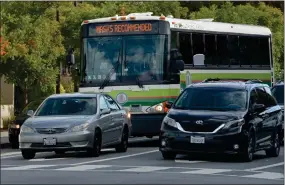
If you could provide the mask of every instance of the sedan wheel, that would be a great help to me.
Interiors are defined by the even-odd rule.
[[[120,144],[116,147],[116,151],[119,152],[126,152],[128,147],[128,140],[129,134],[128,136],[128,131],[127,129],[123,129],[125,130],[123,131],[121,140]]]
[[[101,151],[101,135],[99,131],[96,131],[95,134],[94,143],[93,148],[87,150],[87,151],[90,156],[97,157],[100,155]]]
[[[33,151],[22,150],[21,153],[22,153],[22,157],[25,159],[33,159],[35,156],[35,152]]]

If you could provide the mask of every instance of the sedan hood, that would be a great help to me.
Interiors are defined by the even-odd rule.
[[[35,128],[68,128],[77,125],[83,124],[93,118],[93,116],[55,116],[57,117],[49,116],[42,116],[38,117],[32,117],[26,120],[24,124],[30,127]]]
[[[230,112],[221,111],[217,111],[195,110],[185,110],[171,109],[167,116],[175,120],[180,123],[180,124],[185,131],[196,132],[212,132],[216,129],[221,125],[229,121],[241,119],[245,114],[245,112],[229,111]]]

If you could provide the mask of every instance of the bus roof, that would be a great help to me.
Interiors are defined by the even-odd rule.
[[[95,23],[99,23],[121,21],[128,21],[141,20],[139,21],[148,20],[164,20],[170,22],[170,28],[174,30],[190,30],[200,32],[205,32],[226,33],[230,33],[254,35],[258,35],[271,36],[271,32],[269,28],[261,26],[242,24],[225,23],[219,22],[212,22],[213,19],[200,19],[196,20],[178,19],[171,16],[164,17],[164,19],[160,16],[151,16],[152,12],[148,12],[144,13],[133,13],[126,16],[119,16],[117,15],[113,17],[109,17],[94,19],[85,21],[81,24]],[[125,20],[122,20],[122,17],[125,17]],[[131,19],[132,16],[135,19]]]

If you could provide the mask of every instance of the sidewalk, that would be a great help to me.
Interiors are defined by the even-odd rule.
[[[1,141],[0,139],[1,146],[1,150],[2,148],[6,148],[10,147],[10,145],[8,137],[8,131],[1,131]]]

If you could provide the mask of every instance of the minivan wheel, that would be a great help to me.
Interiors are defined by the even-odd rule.
[[[255,152],[255,140],[254,135],[251,131],[248,136],[248,141],[245,148],[244,153],[243,151],[240,155],[241,160],[245,162],[251,162],[253,160],[253,156]]]
[[[278,157],[280,152],[280,142],[279,138],[280,139],[278,134],[277,132],[273,138],[272,136],[271,144],[272,144],[271,148],[265,151],[267,156],[270,157]]]
[[[126,127],[123,131],[121,140],[120,144],[116,147],[116,152],[126,152],[128,147],[128,137],[129,137],[127,128]]]
[[[174,160],[176,157],[176,153],[172,152],[161,152],[164,159],[165,160]]]
[[[98,157],[100,155],[101,151],[101,136],[100,131],[96,130],[95,133],[93,148],[88,149],[87,151],[88,155],[94,157]]]
[[[35,156],[35,152],[33,151],[25,150],[21,150],[22,156],[24,159],[33,159]]]

